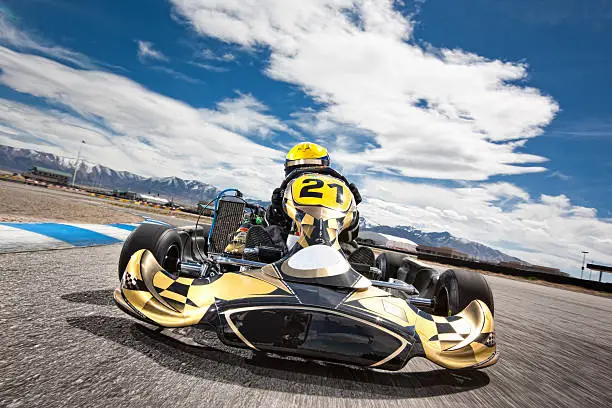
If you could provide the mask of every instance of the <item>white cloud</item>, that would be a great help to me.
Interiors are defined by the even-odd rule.
[[[473,180],[483,180],[492,175],[540,172],[545,158],[520,152],[526,140],[539,135],[558,109],[557,103],[535,90],[517,84],[526,77],[526,65],[486,59],[460,50],[427,50],[407,41],[411,36],[413,24],[394,9],[392,0],[321,0],[295,3],[282,0],[249,1],[201,0],[172,0],[177,11],[186,18],[198,33],[245,47],[267,46],[271,52],[267,74],[272,78],[301,86],[311,96],[327,106],[315,114],[354,133],[372,135],[359,151],[346,156],[344,160],[367,164],[374,170],[414,177]]]
[[[235,60],[237,58],[232,53],[228,52],[223,53],[219,55],[209,49],[202,49],[194,54],[195,57],[209,60],[225,62],[230,62]]]
[[[362,192],[366,200],[360,207],[363,215],[374,222],[387,225],[414,225],[430,231],[448,231],[456,235],[492,246],[532,263],[557,266],[568,272],[578,273],[581,260],[581,251],[588,249],[590,258],[605,263],[612,263],[612,223],[597,219],[595,209],[575,206],[565,195],[532,197],[525,191],[509,183],[483,183],[467,187],[453,188],[408,182],[369,178],[365,181]]]
[[[225,67],[221,67],[209,64],[191,61],[190,64],[200,68],[202,68],[209,71],[221,73],[226,72],[229,70]]]
[[[93,68],[94,64],[88,57],[80,53],[58,46],[46,44],[40,40],[36,38],[24,31],[16,27],[11,21],[5,10],[0,7],[0,44],[12,47],[16,49],[39,53],[46,56],[75,65],[82,68]]]
[[[205,49],[197,50],[194,54],[195,61],[191,61],[190,64],[204,69],[209,71],[221,73],[230,70],[225,66],[214,65],[210,62],[225,64],[235,61],[236,59],[235,55],[229,52],[220,53],[218,54],[207,48],[203,48]],[[201,60],[205,60],[205,62],[201,62]]]
[[[202,81],[196,78],[191,77],[183,73],[167,67],[159,66],[153,66],[152,69],[169,74],[170,75],[174,78],[180,80],[184,81],[189,83],[196,84],[202,83]]]
[[[251,95],[247,95],[239,94],[238,98],[230,99],[226,99],[218,103],[216,110],[201,110],[200,112],[205,120],[232,131],[235,131],[242,134],[252,135],[261,138],[270,138],[275,131],[295,134],[295,132],[275,117],[265,113],[268,109],[267,107]]]
[[[168,61],[168,57],[164,55],[161,51],[156,50],[152,42],[138,40],[138,49],[137,54],[140,61],[144,63],[148,60]]]
[[[52,108],[38,108],[7,100],[0,100],[0,121],[6,126],[0,133],[0,143],[50,151],[72,156],[81,140],[86,139],[85,158],[117,169],[155,176],[173,175],[199,179],[221,187],[237,186],[254,198],[267,199],[271,191],[282,179],[282,161],[283,153],[253,142],[239,133],[257,133],[262,136],[272,131],[284,130],[283,125],[265,112],[265,106],[249,95],[241,95],[235,100],[225,100],[219,104],[219,110],[201,110],[179,101],[153,92],[127,78],[115,74],[99,71],[74,69],[42,57],[18,53],[0,46],[0,83],[19,92],[32,95],[46,101]],[[146,137],[150,145],[140,143],[141,137]],[[255,121],[256,125],[250,124],[243,116]],[[235,131],[226,130],[232,125],[233,116]]]
[[[572,177],[563,173],[564,172],[558,171],[553,171],[553,172],[547,175],[547,177],[559,178],[560,180],[567,181],[571,179]]]

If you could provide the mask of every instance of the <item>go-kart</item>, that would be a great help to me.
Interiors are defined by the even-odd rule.
[[[374,267],[386,280],[369,279],[354,268],[343,254],[338,238],[343,229],[350,225],[357,213],[355,201],[346,181],[339,173],[327,168],[319,171],[296,170],[284,181],[284,209],[294,222],[299,232],[297,240],[280,259],[269,263],[228,256],[224,251],[237,227],[241,224],[247,204],[239,195],[217,197],[212,226],[209,230],[200,226],[176,228],[155,224],[142,224],[126,239],[119,263],[120,287],[114,291],[114,299],[119,308],[139,321],[173,333],[173,338],[189,336],[196,345],[204,332],[214,331],[224,344],[266,353],[389,370],[400,370],[412,357],[421,356],[449,369],[484,368],[497,362],[491,291],[481,274],[460,270],[451,270],[431,277],[425,298],[414,285],[398,279],[388,257],[383,257],[382,271]]]

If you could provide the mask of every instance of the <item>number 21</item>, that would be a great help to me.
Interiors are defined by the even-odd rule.
[[[324,181],[317,179],[307,179],[303,181],[304,185],[300,192],[299,197],[304,198],[323,198],[323,193],[316,191],[322,189],[325,185]],[[339,184],[334,183],[330,184],[326,184],[329,188],[336,189],[336,201],[339,205],[343,203],[344,191],[344,187]],[[305,183],[313,183],[307,185]]]

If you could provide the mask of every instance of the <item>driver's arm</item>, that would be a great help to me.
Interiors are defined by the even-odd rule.
[[[285,228],[289,225],[290,227],[290,222],[288,222],[288,217],[285,213],[283,209],[283,191],[281,188],[277,188],[273,191],[271,199],[271,203],[266,212],[266,217],[269,223],[273,225],[277,225]]]
[[[354,197],[356,206],[362,202],[362,198],[359,191],[357,187],[354,183],[349,183],[348,186],[350,190]]]

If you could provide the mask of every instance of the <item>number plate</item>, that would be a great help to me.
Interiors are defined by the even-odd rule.
[[[340,211],[347,211],[350,207],[352,200],[352,194],[344,182],[330,176],[314,174],[305,174],[296,179],[292,186],[292,193],[295,204],[300,205],[321,206]]]

